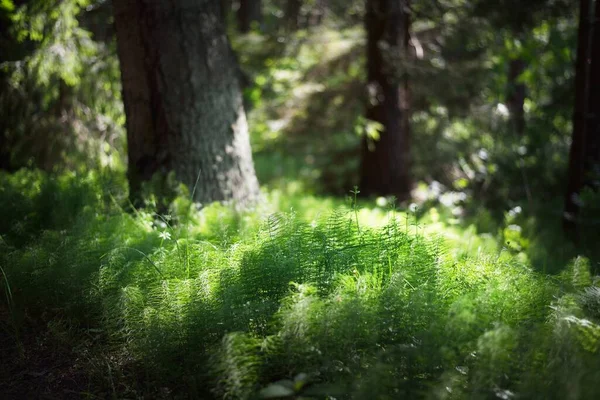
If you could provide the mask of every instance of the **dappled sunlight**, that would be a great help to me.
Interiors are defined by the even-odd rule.
[[[2,261],[4,277],[11,284],[15,314],[40,315],[51,298],[54,309],[68,309],[73,322],[90,323],[114,340],[119,340],[127,353],[148,363],[168,382],[201,365],[200,375],[214,371],[223,376],[215,390],[224,395],[245,397],[282,377],[273,371],[285,371],[290,379],[306,373],[305,383],[293,390],[334,394],[377,389],[378,396],[423,390],[438,379],[458,391],[512,391],[547,390],[515,379],[524,374],[577,374],[598,350],[600,327],[583,312],[597,313],[598,300],[587,260],[578,259],[556,280],[534,272],[529,266],[495,251],[489,240],[472,230],[445,224],[434,207],[417,221],[414,211],[395,211],[385,202],[363,207],[329,200],[279,191],[265,192],[268,205],[244,212],[217,203],[201,209],[180,207],[164,218],[146,209],[128,214],[107,203],[107,217],[96,212],[102,204],[100,183],[108,177],[90,176],[84,181],[87,189],[72,197],[79,180],[67,175],[60,186],[47,188],[36,174],[22,174],[4,182],[5,200],[9,181],[17,187],[26,179],[59,199],[69,193],[70,202],[83,201],[69,228],[53,231],[65,221],[48,222],[46,233],[35,242],[18,249],[15,240],[28,242],[28,233],[13,230],[20,212],[35,217],[41,208],[18,211],[14,202],[6,204],[4,210],[15,214],[15,220],[2,235]],[[553,357],[568,356],[580,366],[570,372],[557,367]],[[20,195],[31,204],[48,195],[36,191]],[[581,389],[590,390],[584,374],[576,378]],[[123,198],[117,191],[111,197]]]
[[[195,2],[156,0],[0,0],[0,360],[0,398],[271,399],[600,399],[600,138],[597,134],[600,110],[598,34],[590,25],[600,12],[600,0],[420,0],[227,0]]]

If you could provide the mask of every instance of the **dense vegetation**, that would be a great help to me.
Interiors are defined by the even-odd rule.
[[[415,224],[414,216],[387,208],[361,208],[356,204],[331,210],[330,205],[308,197],[266,193],[267,205],[243,213],[216,204],[198,211],[184,194],[173,203],[170,215],[154,214],[152,207],[131,214],[119,207],[126,194],[122,178],[108,174],[64,175],[52,179],[44,173],[23,171],[2,177],[2,273],[5,304],[4,340],[14,344],[2,371],[17,379],[2,388],[15,397],[34,395],[44,381],[61,396],[178,397],[183,394],[234,398],[312,396],[396,398],[400,396],[445,398],[486,397],[594,398],[598,393],[600,330],[600,293],[593,283],[588,260],[579,257],[554,278],[534,271],[507,250],[494,251],[494,243],[466,234],[451,246],[440,237],[445,228]],[[293,211],[266,215],[276,208]]]
[[[163,165],[142,182],[132,199],[132,161],[126,147],[132,129],[124,108],[111,1],[81,0],[0,0],[0,358],[0,398],[43,398],[221,398],[438,399],[493,398],[594,399],[600,397],[600,303],[597,167],[589,154],[574,197],[566,190],[576,93],[577,0],[491,1],[473,0],[413,0],[403,11],[411,40],[400,54],[384,47],[386,75],[399,75],[412,95],[402,123],[410,125],[410,199],[361,188],[362,152],[377,145],[389,129],[364,109],[373,106],[371,88],[366,84],[369,40],[362,23],[368,7],[382,2],[353,0],[223,1],[229,39],[237,59],[260,198],[241,207],[235,200],[202,204],[206,177],[199,174],[187,186]],[[571,219],[577,232],[562,229],[566,194],[578,207]],[[600,7],[600,0],[587,2],[588,8]]]

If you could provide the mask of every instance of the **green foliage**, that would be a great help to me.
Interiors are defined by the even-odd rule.
[[[48,170],[55,168],[75,169],[84,166],[109,166],[119,168],[123,165],[119,155],[123,150],[123,134],[124,116],[120,99],[120,78],[114,43],[94,40],[91,33],[82,26],[81,21],[85,19],[85,13],[96,5],[87,0],[51,1],[33,0],[14,7],[5,7],[0,13],[0,18],[6,21],[5,40],[0,42],[0,107],[3,117],[0,127],[3,145],[2,151],[11,151],[1,156],[8,157],[4,164],[13,170],[31,165]]]
[[[131,397],[251,398],[600,398],[600,292],[595,261],[597,193],[582,193],[582,244],[567,244],[555,225],[561,215],[560,194],[570,131],[575,17],[562,9],[566,2],[466,1],[458,0],[413,2],[412,44],[423,54],[405,65],[412,88],[413,177],[419,181],[422,207],[398,212],[392,199],[380,198],[360,209],[355,188],[351,202],[309,196],[312,191],[344,194],[356,183],[361,142],[376,143],[378,126],[364,119],[364,33],[361,29],[361,1],[305,2],[298,15],[299,31],[287,32],[284,9],[278,2],[264,1],[265,19],[261,31],[231,38],[249,83],[244,90],[258,175],[268,186],[265,203],[243,213],[216,203],[198,210],[172,176],[158,177],[145,185],[145,209],[132,210],[128,200],[122,160],[123,117],[115,43],[92,33],[91,13],[108,3],[81,0],[13,2],[0,1],[0,140],[10,151],[10,169],[34,164],[48,171],[61,165],[74,172],[58,174],[26,170],[0,174],[0,310],[0,339],[14,342],[20,357],[39,348],[27,343],[50,341],[79,345],[92,337],[93,344],[77,354],[102,353],[102,366],[92,373],[109,377],[107,393],[117,398],[122,387],[133,386]],[[508,64],[518,58],[527,65],[516,81],[527,86],[524,136],[515,136],[506,102]],[[327,21],[312,24],[317,10],[325,9]],[[111,18],[100,12],[100,26],[107,26]],[[110,167],[86,172],[85,165]],[[540,273],[562,271],[553,277]],[[511,21],[518,7],[521,17]]]
[[[544,390],[548,397],[555,398],[596,398],[600,393],[597,386],[588,384],[600,377],[598,370],[600,366],[599,358],[600,350],[600,326],[596,315],[586,306],[593,297],[595,292],[595,287],[588,287],[578,296],[567,294],[557,300],[553,306],[553,312],[549,322],[551,329],[551,336],[545,338],[541,350],[545,351],[554,362],[539,366],[538,375],[541,379],[530,387],[533,393],[538,390]],[[571,279],[579,280],[575,275]]]
[[[404,66],[408,70],[412,94],[411,147],[412,175],[416,181],[440,182],[447,191],[456,190],[468,195],[462,205],[467,216],[481,213],[482,207],[487,209],[487,232],[505,228],[504,215],[510,209],[518,205],[544,219],[546,211],[537,206],[551,196],[561,196],[570,135],[574,53],[577,21],[571,1],[537,1],[530,4],[509,0],[498,4],[476,1],[425,1],[412,4],[412,34],[420,55]],[[343,16],[344,23],[338,26],[339,4],[329,1],[327,18],[322,25],[294,34],[252,34],[233,38],[243,68],[254,83],[246,91],[248,103],[252,105],[249,117],[257,170],[261,183],[272,184],[291,179],[300,181],[305,189],[322,193],[345,194],[357,181],[361,143],[365,135],[370,143],[376,140],[363,116],[367,97],[364,90],[365,64],[365,33],[359,29],[361,10],[353,3],[345,10],[356,17]],[[507,103],[509,64],[516,59],[525,62],[525,71],[514,80],[526,86],[524,135],[516,135]],[[519,245],[523,254],[535,252],[535,248]],[[526,226],[520,239],[530,240]],[[515,9],[523,10],[518,19],[512,18]],[[560,205],[551,211],[560,214]]]
[[[456,251],[432,234],[415,234],[419,228],[402,213],[390,210],[375,224],[376,209],[343,208],[305,220],[317,203],[289,199],[283,202],[277,193],[266,196],[275,204],[295,204],[296,212],[265,215],[273,209],[271,205],[242,213],[216,204],[197,211],[184,196],[173,203],[169,216],[159,216],[150,208],[126,214],[119,205],[127,203],[122,177],[111,173],[49,175],[22,171],[13,175],[3,175],[1,195],[8,223],[2,232],[1,253],[3,304],[11,309],[13,324],[22,331],[32,323],[59,327],[68,321],[70,336],[91,328],[146,371],[147,386],[167,387],[203,398],[214,396],[230,398],[320,397],[365,398],[429,397],[452,398],[486,397],[536,394],[550,399],[570,392],[574,383],[583,397],[596,395],[597,356],[600,345],[598,322],[598,292],[585,259],[575,260],[558,281],[534,272],[516,258],[470,250]],[[451,246],[469,246],[463,238]],[[524,379],[541,373],[544,379]],[[439,227],[437,233],[452,232]]]
[[[275,185],[289,179],[299,180],[307,190],[343,194],[356,183],[355,179],[358,168],[361,137],[364,133],[366,122],[361,116],[363,111],[362,64],[362,32],[354,28],[335,31],[326,27],[316,27],[310,34],[304,31],[286,37],[284,43],[277,43],[273,37],[252,35],[234,39],[234,46],[239,53],[241,65],[254,81],[254,85],[245,90],[249,105],[249,123],[257,174],[261,182]]]

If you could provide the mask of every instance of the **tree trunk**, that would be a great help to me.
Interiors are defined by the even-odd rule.
[[[314,0],[309,8],[302,13],[303,0],[287,0],[285,14],[285,18],[287,22],[287,28],[292,31],[295,31],[299,29],[303,29],[320,25],[324,19],[327,9],[327,4],[326,0]]]
[[[286,6],[285,17],[289,29],[293,31],[299,29],[300,25],[300,16],[302,5],[302,0],[287,0]]]
[[[590,29],[592,29],[590,62],[589,66],[588,103],[585,126],[586,130],[586,160],[587,164],[585,170],[588,172],[583,183],[598,189],[600,186],[600,88],[600,0],[595,0],[595,13],[594,24]]]
[[[260,23],[262,19],[261,4],[261,0],[240,0],[239,8],[237,13],[238,19],[239,31],[242,33],[246,33],[250,31],[253,23]]]
[[[0,119],[0,170],[11,172],[13,171],[11,159],[12,159],[11,150],[12,146],[7,135],[8,132],[11,126],[10,122],[10,118],[5,117]],[[3,71],[0,71],[0,93],[9,93],[10,88],[9,86],[9,82]],[[4,105],[4,101],[9,101],[14,105],[14,101],[11,101],[13,99],[6,99],[4,96],[0,96],[0,109],[5,110],[10,109]],[[3,61],[2,56],[0,53],[0,61]],[[0,26],[0,35],[2,29]]]
[[[0,170],[8,171],[10,172],[13,170],[11,166],[11,158],[10,147],[7,140],[5,132],[1,124],[0,129],[2,129],[0,132]]]
[[[367,0],[366,20],[367,40],[367,63],[369,102],[366,113],[367,119],[380,123],[383,127],[379,134],[379,140],[374,142],[366,136],[363,141],[360,190],[365,195],[395,195],[400,201],[409,198],[411,187],[410,164],[409,127],[410,98],[407,65],[409,55],[409,32],[410,26],[409,1],[379,0]],[[397,66],[390,63],[391,54],[400,54],[402,61],[399,72]]]
[[[314,4],[309,14],[308,21],[308,26],[313,27],[320,25],[323,21],[327,10],[326,0],[315,0]]]
[[[575,101],[573,117],[573,128],[572,141],[570,150],[564,213],[563,218],[563,228],[567,234],[576,237],[576,220],[580,206],[578,198],[583,184],[584,168],[585,162],[586,132],[587,94],[589,66],[588,66],[590,42],[590,0],[580,0],[580,10],[578,34],[578,42],[576,66],[575,93]]]
[[[521,75],[525,70],[527,64],[522,59],[518,58],[510,61],[508,75],[507,100],[507,105],[510,112],[510,116],[513,130],[520,138],[524,135],[525,125],[525,121],[524,104],[526,96],[526,88],[524,84],[518,80]]]
[[[156,173],[164,178],[172,170],[177,180],[195,189],[194,200],[205,204],[214,201],[232,200],[241,206],[258,196],[258,186],[251,155],[247,126],[237,74],[237,67],[225,33],[219,2],[207,0],[180,0],[176,2],[152,0],[115,0],[114,5],[118,52],[121,68],[127,127],[130,195],[135,205],[140,203],[142,182],[150,180]]]

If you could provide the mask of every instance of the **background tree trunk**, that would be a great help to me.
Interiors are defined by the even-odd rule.
[[[240,0],[240,5],[237,13],[239,30],[241,33],[245,33],[249,32],[252,27],[253,22],[259,23],[262,21],[261,0]]]
[[[8,171],[12,171],[11,164],[10,159],[11,161],[10,147],[7,139],[4,132],[2,125],[0,125],[0,170]]]
[[[591,27],[592,33],[591,37],[588,92],[588,103],[585,126],[586,132],[586,167],[587,175],[584,183],[592,186],[597,189],[600,185],[600,80],[600,0],[595,0],[595,16]]]
[[[575,101],[573,117],[573,128],[572,141],[570,150],[564,213],[563,218],[563,228],[567,234],[576,237],[576,218],[580,208],[578,198],[583,182],[585,158],[585,148],[586,142],[585,133],[587,100],[588,68],[588,52],[590,44],[590,0],[580,0],[580,10],[578,34],[578,42],[576,66],[575,92]]]
[[[367,40],[367,63],[369,102],[366,113],[367,119],[379,122],[384,128],[379,132],[380,138],[372,144],[366,136],[363,142],[360,189],[364,195],[393,195],[402,201],[410,196],[411,184],[410,170],[409,115],[410,109],[409,82],[406,66],[409,56],[409,32],[410,26],[409,1],[379,0],[367,0],[366,20]],[[401,54],[401,71],[397,71],[397,66],[390,63],[390,54]]]
[[[286,6],[285,17],[289,29],[293,31],[299,29],[300,25],[300,16],[302,5],[302,0],[287,0]]]
[[[130,194],[135,204],[139,204],[141,183],[149,180],[157,173],[164,177],[172,170],[177,178],[191,189],[197,184],[194,199],[205,204],[214,201],[231,200],[243,204],[254,199],[258,194],[258,185],[253,165],[245,116],[234,57],[226,37],[219,2],[207,0],[181,0],[176,2],[149,0],[114,0],[116,30],[123,85],[123,94],[127,123]]]
[[[518,80],[521,75],[525,70],[527,64],[522,59],[518,58],[510,61],[508,75],[507,100],[507,105],[510,112],[510,118],[512,123],[512,127],[517,136],[520,137],[524,136],[525,124],[524,102],[526,97],[526,85]]]

